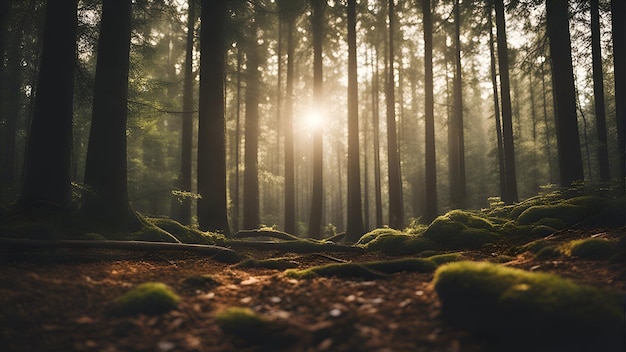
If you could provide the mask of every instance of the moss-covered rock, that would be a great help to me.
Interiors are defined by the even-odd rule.
[[[386,227],[382,228],[378,228],[371,231],[363,235],[356,243],[355,245],[364,246],[378,237],[382,235],[404,235],[401,231],[393,229]]]
[[[566,254],[584,259],[599,260],[607,260],[618,253],[621,250],[618,246],[618,242],[600,238],[587,238],[589,239],[584,239],[572,241],[565,246],[565,252]]]
[[[116,315],[129,316],[127,315],[145,314],[152,315],[165,313],[177,307],[180,300],[179,296],[174,293],[168,286],[163,283],[157,282],[148,282],[137,286],[115,300],[112,305],[112,312]]]
[[[527,209],[518,216],[517,222],[522,225],[534,224],[545,218],[559,219],[564,223],[566,227],[577,223],[584,219],[587,210],[584,207],[576,205],[563,203],[551,205],[543,205],[533,206]]]
[[[448,321],[474,331],[500,338],[536,338],[538,342],[543,339],[562,340],[566,335],[569,339],[582,338],[612,344],[622,341],[624,322],[624,309],[620,296],[591,287],[579,285],[569,280],[547,273],[534,273],[484,262],[456,262],[441,266],[435,273],[434,287],[442,303],[442,312]]]
[[[184,285],[195,288],[209,288],[219,286],[222,284],[211,275],[207,274],[197,274],[185,278],[180,282]]]
[[[495,242],[499,237],[492,223],[488,220],[471,213],[458,210],[453,210],[442,216],[435,219],[424,233],[423,237],[448,248],[457,249],[467,249],[480,248],[482,245]]]
[[[254,334],[259,334],[262,330],[268,326],[270,322],[249,308],[239,307],[230,307],[214,315],[217,323],[224,332],[235,335]]]

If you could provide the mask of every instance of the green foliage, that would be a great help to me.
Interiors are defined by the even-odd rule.
[[[424,234],[424,237],[446,247],[457,249],[466,248],[470,249],[474,248],[478,248],[485,244],[494,242],[499,238],[498,234],[494,232],[495,228],[491,222],[472,213],[458,210],[453,210],[442,216],[440,216],[433,221]]]
[[[618,242],[599,238],[587,238],[589,239],[584,239],[572,241],[566,245],[564,250],[566,254],[584,259],[599,260],[607,260],[620,251],[620,247],[618,247]]]
[[[243,336],[250,334],[255,335],[261,333],[261,330],[266,327],[270,322],[253,311],[251,309],[242,307],[230,307],[220,312],[215,315],[216,322],[225,333]]]
[[[165,313],[177,307],[181,299],[166,285],[159,282],[149,282],[140,285],[129,291],[115,300],[112,305],[112,312],[116,315],[120,315],[124,316],[142,314],[160,314]]]
[[[619,296],[591,287],[579,285],[569,280],[547,273],[534,273],[485,262],[457,262],[441,266],[435,273],[434,287],[442,302],[442,311],[446,319],[462,327],[497,337],[512,336],[518,337],[557,338],[581,336],[595,338],[600,335],[614,339],[622,337],[624,322],[624,310]]]
[[[357,263],[336,263],[313,267],[301,270],[291,269],[285,271],[285,275],[292,278],[301,279],[307,279],[320,276],[323,277],[336,277],[351,278],[374,279],[385,277],[385,275],[400,272],[420,272],[425,273],[432,272],[436,269],[437,265],[433,260],[421,258],[404,258],[400,259]]]

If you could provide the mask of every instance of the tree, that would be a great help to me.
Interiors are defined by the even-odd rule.
[[[616,118],[618,143],[619,167],[620,172],[619,175],[622,188],[624,188],[626,165],[625,157],[626,149],[626,106],[624,98],[626,94],[626,2],[619,0],[611,0],[611,6],[612,20],[614,73]]]
[[[555,102],[556,112],[557,139],[560,174],[560,185],[566,187],[570,186],[575,181],[584,179],[583,169],[576,110],[576,100],[568,19],[568,0],[548,0],[546,4],[546,14],[547,30],[550,48],[550,56],[552,64],[552,79],[554,83],[553,93]]]
[[[318,126],[313,132],[313,182],[311,202],[311,210],[309,224],[309,237],[320,238],[320,234],[322,221],[323,201],[323,143],[321,126]],[[326,6],[326,0],[311,0],[311,4],[313,9],[311,18],[312,24],[313,46],[314,51],[313,76],[313,99],[316,107],[320,107],[322,99],[323,68],[322,57],[324,6]]]
[[[494,107],[494,113],[496,125],[496,136],[498,163],[498,169],[500,194],[502,195],[506,194],[506,180],[504,162],[505,161],[503,144],[502,139],[502,135],[501,120],[498,87],[497,81],[496,60],[494,44],[492,13],[492,9],[490,6],[488,9],[489,35],[490,59],[490,70],[492,83]]]
[[[598,0],[591,0],[591,21],[593,74],[594,102],[598,143],[598,163],[601,181],[608,182],[610,178],[608,153],[605,109],[602,61],[601,53],[600,32],[600,21]]]
[[[259,95],[260,76],[259,67],[259,57],[257,40],[258,16],[257,12],[258,10],[255,6],[253,18],[250,23],[250,37],[247,41],[247,62],[245,102],[245,118],[244,183],[243,226],[244,229],[250,229],[257,228],[260,224],[260,216],[258,166],[259,112],[258,113]]]
[[[502,106],[502,136],[504,163],[505,181],[504,194],[502,194],[502,200],[507,204],[511,204],[518,201],[517,182],[516,176],[515,159],[514,142],[512,120],[512,112],[510,92],[509,69],[507,41],[505,16],[503,0],[495,0],[496,25],[497,33],[497,40],[498,58],[501,90],[500,90]]]
[[[397,138],[395,108],[395,96],[394,92],[395,88],[394,58],[394,0],[388,0],[389,38],[389,42],[388,53],[389,63],[386,95],[387,121],[388,163],[389,182],[389,226],[393,228],[400,229],[404,227],[404,211],[401,172],[399,153],[399,149],[397,143]]]
[[[455,32],[453,37],[454,49],[454,59],[455,71],[453,85],[453,106],[454,108],[453,113],[450,117],[448,127],[449,149],[449,169],[450,199],[452,207],[456,208],[463,207],[466,199],[466,187],[465,172],[464,149],[463,112],[462,77],[461,60],[460,25],[461,20],[459,0],[455,0],[454,5],[454,27]]]
[[[424,51],[425,79],[424,87],[425,97],[425,180],[426,186],[425,191],[426,207],[424,216],[424,220],[428,223],[435,219],[438,214],[437,197],[436,151],[435,146],[434,105],[433,66],[433,27],[430,0],[422,0],[422,8],[424,32]]]
[[[71,199],[70,168],[71,159],[74,73],[76,62],[77,0],[67,0],[47,4],[46,12],[40,72],[39,71],[33,116],[30,127],[24,164],[23,184],[19,202],[20,206],[28,206],[34,203],[41,203],[61,207],[67,207]]]
[[[207,231],[219,232],[225,234],[231,234],[228,222],[226,193],[227,189],[226,178],[225,112],[224,107],[225,29],[224,22],[227,15],[225,0],[203,0],[201,10],[200,86],[198,138],[198,192],[201,197],[198,201],[198,218],[200,229]]]
[[[347,7],[348,43],[348,172],[348,206],[346,236],[347,242],[356,242],[364,232],[362,212],[361,190],[360,183],[360,163],[358,105],[358,91],[357,68],[356,45],[356,0],[348,0]]]
[[[128,83],[132,0],[103,0],[102,16],[98,46],[98,56],[95,81],[92,118],[85,171],[85,183],[90,190],[86,193],[82,208],[89,217],[99,219],[103,225],[113,230],[131,231],[139,229],[141,225],[129,202],[127,180],[127,144],[126,140]]]
[[[179,176],[179,186],[182,191],[192,192],[192,156],[193,134],[193,108],[194,102],[193,95],[194,89],[193,84],[194,80],[193,67],[193,55],[195,31],[195,22],[196,18],[195,7],[196,0],[189,0],[188,3],[186,43],[184,69],[183,96],[182,130],[181,153],[181,168]],[[192,202],[190,197],[183,197],[178,212],[177,217],[180,222],[187,224],[191,224],[191,210]]]

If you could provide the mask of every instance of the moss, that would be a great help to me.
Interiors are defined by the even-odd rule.
[[[556,246],[551,245],[542,248],[537,251],[535,255],[536,258],[539,259],[543,260],[556,258],[561,256],[562,254],[561,250]]]
[[[435,219],[424,233],[423,237],[448,248],[457,249],[471,249],[478,248],[487,243],[493,243],[500,237],[494,232],[495,228],[491,222],[472,213],[458,210],[453,210],[442,216]]]
[[[225,333],[236,335],[259,334],[263,328],[267,327],[269,321],[248,308],[240,307],[229,307],[215,315],[216,322]]]
[[[566,228],[567,227],[566,223],[562,220],[558,218],[543,218],[533,224],[534,227],[546,226],[557,230],[561,230]]]
[[[565,246],[565,250],[566,254],[584,259],[599,260],[607,260],[619,252],[619,248],[617,242],[599,238],[590,238],[588,239],[584,239],[572,241]]]
[[[382,235],[402,235],[402,232],[394,229],[388,228],[377,228],[363,235],[356,243],[356,245],[364,246],[378,237]]]
[[[441,266],[435,273],[434,287],[442,302],[442,312],[447,320],[465,328],[499,337],[513,335],[517,337],[560,338],[582,334],[586,337],[600,335],[613,338],[620,337],[623,332],[624,320],[623,307],[619,296],[591,287],[579,285],[571,281],[552,274],[534,273],[484,262],[457,262]]]
[[[174,220],[166,218],[149,218],[148,221],[163,230],[171,234],[183,243],[198,244],[215,244],[215,242],[211,236],[207,236],[201,231],[185,226]]]
[[[123,316],[141,314],[161,314],[169,311],[177,307],[181,299],[166,285],[159,282],[150,282],[139,285],[118,298],[113,302],[112,311],[115,315],[121,315]]]
[[[543,205],[533,206],[527,209],[518,216],[517,222],[522,225],[534,224],[545,218],[552,218],[561,220],[565,225],[565,227],[573,225],[583,220],[587,212],[584,207],[576,205],[564,203],[558,203],[560,204],[548,205]]]
[[[236,265],[236,267],[243,268],[262,268],[279,270],[283,270],[297,267],[299,264],[290,258],[273,258],[269,259],[261,260],[252,259],[248,259],[243,261]]]
[[[461,253],[448,253],[444,254],[440,254],[427,257],[426,259],[430,260],[434,262],[438,265],[446,264],[446,263],[459,261],[463,258]]]
[[[510,236],[525,236],[529,234],[533,227],[530,225],[521,225],[513,221],[508,221],[498,227],[497,232],[503,235]]]
[[[425,273],[432,272],[436,269],[437,265],[434,261],[422,258],[404,258],[392,260],[367,262],[361,263],[336,263],[313,267],[301,270],[291,269],[285,271],[285,275],[292,278],[301,279],[307,279],[320,276],[323,277],[334,277],[353,278],[372,279],[383,278],[387,274],[391,274],[399,272],[420,272]]]
[[[529,234],[529,236],[534,237],[532,238],[539,237],[546,237],[558,231],[557,229],[549,226],[544,225],[541,225],[533,227]]]
[[[188,286],[198,288],[203,288],[219,286],[222,284],[212,276],[208,274],[197,274],[199,275],[194,275],[187,277],[181,281],[182,284]]]

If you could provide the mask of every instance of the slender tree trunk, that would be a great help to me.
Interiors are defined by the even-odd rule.
[[[615,101],[618,144],[619,166],[619,177],[623,190],[626,179],[626,164],[625,160],[626,146],[626,103],[624,98],[626,95],[626,3],[622,0],[611,0],[612,25],[613,41],[613,48],[614,52],[613,56],[614,62]]]
[[[389,24],[389,49],[388,53],[389,59],[389,65],[386,102],[387,106],[388,170],[389,174],[389,226],[396,229],[402,229],[404,225],[403,195],[402,188],[401,169],[399,157],[399,150],[397,142],[397,136],[395,114],[395,97],[394,93],[395,89],[394,56],[394,0],[389,0],[388,3],[389,8],[388,12]]]
[[[374,67],[372,89],[372,102],[373,106],[372,121],[373,128],[374,168],[375,207],[375,222],[377,228],[381,228],[383,224],[382,197],[381,182],[380,157],[380,120],[379,111],[380,107],[379,100],[379,70],[378,51],[375,47],[375,51],[373,63]]]
[[[508,54],[505,16],[503,0],[495,0],[496,25],[497,29],[497,40],[498,58],[501,88],[502,116],[502,138],[504,157],[505,179],[505,191],[502,195],[502,200],[506,204],[511,204],[518,201],[518,196],[516,175],[515,160],[514,141],[512,121],[512,114],[510,89]]]
[[[542,99],[543,117],[545,128],[545,132],[547,159],[548,163],[549,177],[549,183],[555,183],[553,172],[551,147],[550,128],[547,112],[547,99],[546,97],[547,93],[545,81],[545,69],[544,71],[545,57],[543,62],[542,60],[540,68],[542,81]]]
[[[259,66],[259,55],[257,45],[257,26],[256,21],[252,21],[250,31],[251,36],[248,40],[247,45],[247,68],[245,104],[245,133],[244,170],[244,190],[243,229],[252,229],[257,228],[260,224],[259,184],[258,175],[258,150],[259,128],[259,114],[258,110],[260,77]],[[256,13],[254,17],[259,17]],[[255,7],[254,12],[258,11]]]
[[[309,225],[309,237],[318,238],[321,236],[321,231],[323,208],[323,153],[322,126],[319,126],[313,133],[313,179],[312,198],[311,213]],[[323,12],[326,5],[326,0],[312,0],[313,11],[312,14],[312,25],[314,56],[313,78],[314,84],[313,100],[316,107],[322,106],[322,97],[323,71],[322,60],[323,22]]]
[[[502,198],[506,193],[506,179],[504,163],[504,152],[502,140],[502,133],[500,109],[498,88],[497,81],[496,60],[494,44],[492,14],[492,10],[490,7],[489,12],[490,33],[489,38],[491,65],[490,66],[491,76],[493,91],[494,111],[496,126],[497,154],[498,158],[499,178],[500,194]]]
[[[348,172],[348,204],[346,238],[346,242],[356,242],[364,232],[362,213],[362,201],[361,199],[359,147],[358,96],[357,61],[356,52],[356,0],[348,0],[347,7],[348,41]]]
[[[183,97],[182,132],[181,165],[179,186],[182,191],[192,192],[192,157],[193,135],[193,110],[194,106],[193,91],[194,93],[193,84],[194,79],[193,72],[193,54],[195,31],[195,21],[196,17],[195,10],[195,6],[196,0],[189,0],[186,46],[184,69]],[[179,208],[178,219],[183,224],[191,224],[191,211],[192,201],[190,197],[183,197]]]
[[[242,71],[243,51],[239,45],[237,48],[237,75],[236,118],[234,151],[235,155],[235,166],[234,189],[233,202],[234,214],[233,218],[235,232],[239,230],[240,218],[240,147],[241,137],[240,139],[241,131],[241,92],[242,86],[241,81]]]
[[[34,202],[42,202],[62,207],[68,205],[71,200],[70,173],[72,138],[72,128],[74,71],[76,62],[77,0],[58,1],[53,7],[47,5],[41,63],[35,99],[34,112],[30,127],[26,150],[23,181],[20,204],[28,205]]]
[[[91,189],[83,205],[87,215],[99,219],[107,226],[115,230],[137,230],[141,225],[129,203],[127,181],[127,155],[126,144],[128,77],[131,28],[131,0],[104,0],[99,40],[94,93],[93,113],[85,172],[85,184]]]
[[[422,8],[424,28],[424,42],[425,52],[424,56],[425,72],[425,153],[425,189],[426,207],[424,215],[426,223],[432,222],[438,214],[437,195],[435,132],[434,121],[434,98],[433,75],[433,27],[430,0],[422,0]]]
[[[198,219],[201,230],[230,234],[227,213],[227,199],[225,133],[224,78],[225,62],[225,19],[227,15],[226,4],[225,0],[202,0],[201,15],[200,82],[199,115],[198,138],[198,193],[202,196],[198,201]]]
[[[284,120],[285,122],[285,137],[284,141],[285,165],[285,206],[284,210],[285,232],[295,234],[296,232],[296,223],[295,182],[294,137],[293,124],[293,106],[294,74],[294,62],[295,48],[293,40],[293,36],[295,17],[289,17],[287,20],[287,61],[286,94],[286,108]]]
[[[604,99],[605,99],[603,81],[602,57],[601,53],[600,32],[600,20],[598,0],[591,0],[591,21],[592,43],[593,71],[594,93],[594,101],[596,120],[596,124],[598,143],[598,163],[601,182],[608,182],[610,178],[609,164],[607,142],[606,115]]]
[[[553,82],[559,82],[554,87],[553,93],[556,107],[556,115],[557,137],[560,173],[560,186],[567,187],[575,181],[584,179],[583,166],[580,145],[576,109],[576,100],[568,19],[568,0],[548,0],[546,5],[547,15],[547,29],[550,45],[550,53],[552,65]]]

